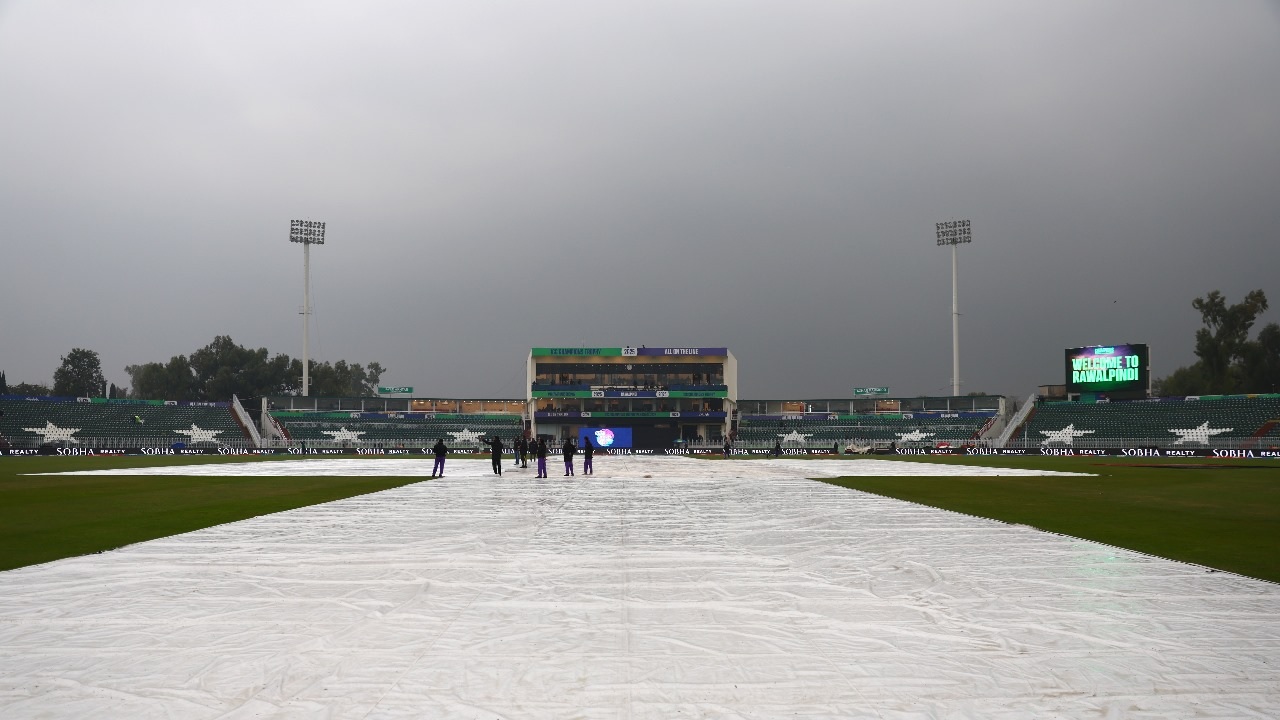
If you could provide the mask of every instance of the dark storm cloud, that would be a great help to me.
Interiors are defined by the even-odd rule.
[[[1216,288],[1234,299],[1259,286],[1277,298],[1274,189],[1280,186],[1280,45],[1275,7],[1262,3],[898,3],[635,2],[628,3],[115,4],[18,2],[0,8],[0,229],[6,268],[1,366],[10,382],[45,381],[72,346],[98,350],[109,379],[124,385],[123,366],[188,353],[223,333],[243,344],[301,356],[302,251],[285,240],[290,217],[326,219],[330,242],[312,252],[313,358],[383,363],[386,381],[445,396],[518,395],[529,346],[573,344],[727,345],[739,356],[744,396],[847,396],[854,385],[888,385],[902,394],[946,393],[950,380],[950,254],[933,244],[934,221],[971,217],[976,241],[960,250],[961,353],[965,389],[1021,395],[1058,378],[1062,347],[1081,343],[1150,342],[1157,375],[1191,361],[1192,298]]]

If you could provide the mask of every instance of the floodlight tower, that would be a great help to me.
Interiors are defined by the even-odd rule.
[[[309,252],[310,246],[324,244],[325,226],[324,222],[306,220],[291,220],[290,237],[290,242],[301,243],[304,248],[304,305],[301,313],[303,317],[303,336],[304,344],[302,360],[302,396],[309,396],[309,316],[311,312],[309,297]]]
[[[957,259],[956,247],[960,244],[966,244],[972,242],[971,225],[970,220],[954,220],[936,223],[937,246],[950,245],[952,252],[952,323],[953,345],[953,365],[952,388],[953,396],[960,396],[960,380],[958,338],[958,320]]]

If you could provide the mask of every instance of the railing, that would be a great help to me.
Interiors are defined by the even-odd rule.
[[[994,444],[987,440],[977,440],[967,436],[963,438],[932,438],[922,441],[902,441],[880,437],[872,438],[863,438],[857,437],[821,442],[781,442],[782,449],[831,450],[834,444],[842,454],[849,447],[859,448],[864,447],[887,448],[892,445],[896,447],[935,447],[942,443],[946,443],[950,446],[973,445],[990,448]],[[754,449],[766,449],[775,447],[776,441],[745,440],[732,443],[735,448]]]
[[[1019,448],[1150,448],[1173,449],[1280,449],[1280,438],[1270,437],[1257,438],[1253,437],[1239,437],[1233,438],[1213,437],[1210,442],[1179,441],[1176,437],[1142,438],[1100,437],[1091,435],[1074,437],[1071,443],[1061,441],[1047,441],[1043,438],[1023,437],[1018,438],[998,447]]]
[[[988,440],[957,439],[910,442],[886,440],[882,438],[848,438],[833,442],[782,442],[783,449],[830,450],[834,444],[842,455],[850,449],[881,448],[932,448],[945,441],[950,446],[975,445],[979,447],[1038,448],[1078,448],[1243,449],[1280,449],[1280,438],[1271,437],[1255,438],[1213,438],[1211,443],[1176,442],[1176,438],[1103,438],[1090,436],[1074,438],[1072,443],[1038,441],[1032,438],[1019,438],[1002,446]],[[194,443],[168,436],[149,437],[77,437],[75,442],[48,443],[53,446],[86,449],[109,449],[146,447],[169,448],[178,445],[190,448],[206,448],[227,447],[239,449],[252,449],[256,446],[250,440],[243,438],[224,441]],[[400,440],[369,440],[357,443],[310,439],[287,441],[281,438],[263,438],[261,447],[274,448],[292,447],[323,448],[409,448],[430,447],[435,440],[413,443]],[[766,450],[774,447],[774,441],[735,441],[732,446],[737,450]],[[34,449],[46,444],[38,438],[10,438],[10,447],[17,449]],[[723,440],[697,443],[681,443],[676,447],[719,452],[723,447]],[[453,450],[487,451],[487,446],[480,443],[461,443],[451,442],[447,445]],[[508,444],[505,453],[512,452]]]
[[[248,433],[253,447],[262,447],[262,439],[252,419],[240,402],[238,398],[233,393],[231,405],[231,410],[233,415],[242,427],[244,431]]]
[[[1177,437],[1151,438],[1091,437],[1076,437],[1072,443],[1060,442],[1044,442],[1044,439],[1019,438],[1004,444],[992,440],[964,438],[930,438],[920,441],[897,441],[880,438],[849,438],[835,441],[841,452],[850,447],[887,447],[892,443],[899,448],[932,448],[944,443],[951,447],[970,445],[982,447],[1035,448],[1150,448],[1173,449],[1280,449],[1280,437],[1213,438],[1210,443],[1179,442]],[[783,449],[831,449],[832,441],[822,442],[781,442]],[[774,441],[748,441],[734,442],[734,448],[757,449],[774,447]]]
[[[268,411],[264,411],[263,415],[265,422],[267,433],[264,441],[267,447],[284,447],[288,445],[290,441],[290,435],[277,418]]]
[[[997,447],[1005,447],[1012,437],[1017,431],[1026,421],[1030,414],[1035,408],[1036,395],[1032,394],[1027,399],[1015,415],[1008,422],[1003,431],[993,444]]]
[[[9,438],[10,447],[17,449],[39,448],[44,445],[51,445],[57,447],[104,449],[151,447],[169,448],[177,445],[193,448],[205,448],[228,447],[239,449],[251,449],[255,447],[251,441],[243,437],[225,440],[194,442],[190,442],[180,436],[169,435],[149,437],[104,437],[78,436],[71,442],[62,441],[50,443],[46,443],[39,438]]]

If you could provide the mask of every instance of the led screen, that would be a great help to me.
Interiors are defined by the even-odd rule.
[[[594,446],[598,448],[632,448],[632,428],[580,428],[578,436],[578,446],[583,448],[585,438],[590,438]]]
[[[1146,391],[1149,385],[1148,346],[1144,344],[1092,346],[1066,349],[1065,353],[1066,365],[1066,388],[1068,393]]]

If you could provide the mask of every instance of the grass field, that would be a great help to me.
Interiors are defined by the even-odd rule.
[[[273,461],[262,457],[229,458],[193,456],[189,457],[7,458],[0,460],[0,571],[95,552],[239,520],[423,481],[422,477],[255,477],[41,476],[25,474],[218,462]]]
[[[988,477],[984,478],[854,477],[827,480],[833,484],[978,516],[1016,523],[1263,579],[1280,582],[1280,464],[1271,461],[1173,460],[1126,458],[922,458],[918,461],[1093,473],[1097,477]]]
[[[854,477],[827,481],[834,484],[965,513],[1029,526],[1280,582],[1280,463],[1259,461],[1062,458],[921,457],[904,461],[1089,472],[1097,477],[996,477],[992,478]],[[270,477],[32,476],[27,473],[228,462],[272,462],[272,457],[5,458],[0,464],[0,570],[95,552],[265,514],[316,504],[422,481],[422,477]]]

